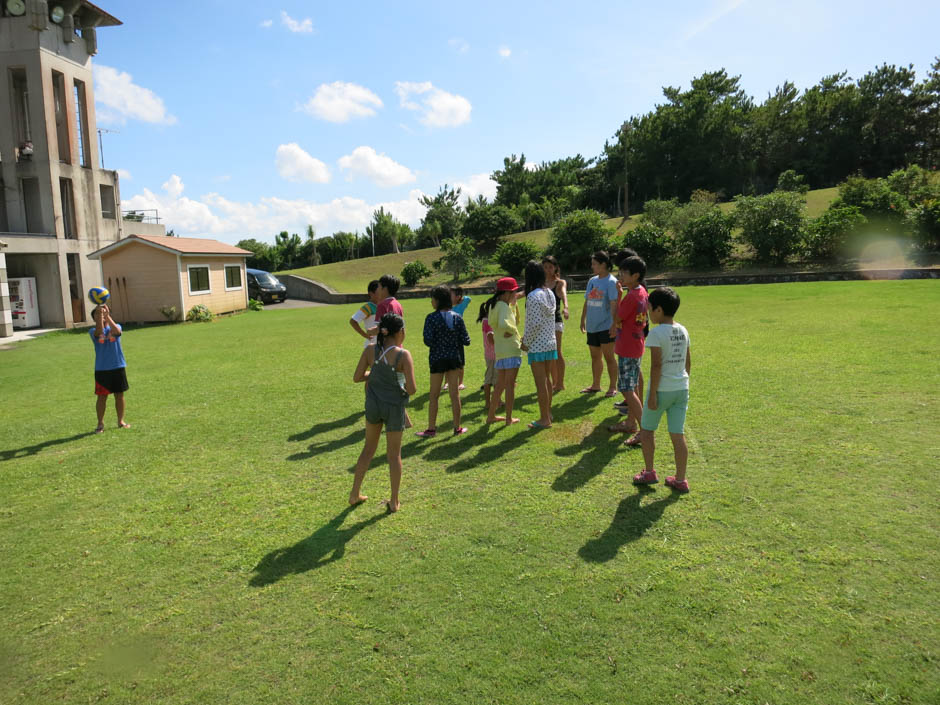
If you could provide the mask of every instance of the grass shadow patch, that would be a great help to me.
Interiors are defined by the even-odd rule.
[[[562,457],[574,456],[584,451],[575,462],[553,481],[552,486],[553,491],[570,492],[577,490],[603,471],[621,448],[620,435],[615,438],[611,438],[611,434],[602,426],[596,428],[579,443],[568,445],[555,450],[556,455]]]
[[[95,435],[93,431],[88,431],[71,436],[45,441],[40,443],[19,448],[0,451],[0,462],[6,461],[38,454],[46,448],[72,442],[88,436]]]
[[[616,557],[621,547],[640,538],[660,519],[666,508],[678,500],[679,494],[672,492],[662,498],[653,501],[645,505],[641,505],[642,497],[656,492],[649,488],[642,488],[637,493],[623,499],[618,506],[610,525],[599,537],[588,540],[578,551],[578,555],[587,562],[606,562]]]

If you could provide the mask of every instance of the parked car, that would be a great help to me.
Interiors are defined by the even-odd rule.
[[[265,304],[283,301],[286,299],[286,286],[280,283],[278,279],[268,272],[250,268],[245,270],[247,275],[249,297],[253,299],[261,301]]]

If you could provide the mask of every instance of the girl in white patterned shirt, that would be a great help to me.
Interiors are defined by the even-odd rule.
[[[552,424],[551,410],[552,386],[549,371],[557,357],[557,343],[555,335],[555,297],[545,285],[545,270],[539,262],[532,260],[525,266],[526,313],[522,349],[528,353],[528,360],[534,377],[540,412],[540,418],[530,423],[529,427],[535,429],[549,428]]]

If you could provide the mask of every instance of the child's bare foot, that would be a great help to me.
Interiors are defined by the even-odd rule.
[[[119,421],[118,426],[118,428],[131,428],[130,424],[127,423],[123,421]]]
[[[505,422],[507,426],[520,422],[519,418],[512,417],[514,418],[507,418],[506,417]]]
[[[360,493],[359,494],[351,493],[349,499],[349,504],[353,506],[357,505],[367,500],[369,497]]]
[[[400,509],[401,503],[399,502],[394,503],[390,500],[382,500],[381,504],[385,505],[388,512],[391,513],[395,513]]]
[[[101,424],[99,424],[95,429],[94,433],[97,434],[103,433],[105,427]]]
[[[486,423],[488,424],[493,423],[500,421],[505,421],[505,417],[503,416],[488,416],[485,422]]]

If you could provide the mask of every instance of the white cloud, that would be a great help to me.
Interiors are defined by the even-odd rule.
[[[465,181],[458,180],[454,182],[454,188],[460,187],[461,191],[462,199],[476,199],[477,196],[482,195],[491,201],[495,198],[497,189],[497,183],[491,179],[490,173],[481,173],[472,175]]]
[[[301,234],[308,224],[313,225],[317,233],[324,236],[340,230],[364,230],[374,211],[382,207],[402,222],[417,227],[426,210],[418,201],[425,193],[415,188],[402,200],[370,203],[362,199],[346,196],[323,202],[265,197],[254,203],[232,201],[217,193],[210,193],[197,200],[183,196],[183,183],[179,176],[173,174],[165,185],[162,193],[154,193],[147,188],[122,203],[126,209],[157,209],[162,223],[182,236],[211,237],[233,244],[242,239],[253,237],[271,242],[275,234],[283,230]]]
[[[119,178],[123,181],[127,181],[132,180],[132,174],[127,170],[123,169],[119,169],[115,171],[117,171]]]
[[[123,124],[129,119],[156,124],[171,125],[177,123],[177,118],[167,112],[162,99],[150,90],[134,84],[130,74],[102,64],[94,64],[94,70],[96,111],[99,122]]]
[[[472,108],[471,103],[462,96],[449,93],[433,86],[432,82],[396,82],[395,87],[396,92],[399,96],[401,107],[421,113],[420,122],[429,127],[456,127],[469,121]],[[420,102],[413,101],[412,96],[421,96]]]
[[[371,146],[359,146],[350,154],[342,157],[337,161],[341,169],[349,170],[351,174],[356,174],[367,177],[379,186],[399,186],[416,180],[416,175],[412,170],[397,162],[386,155],[377,153]]]
[[[269,19],[265,19],[267,20],[263,20],[260,24],[260,27],[264,28],[268,28],[272,27],[273,23],[273,20]]]
[[[713,24],[748,1],[746,0],[721,0],[713,6],[709,14],[687,26],[683,38],[686,41],[705,31]]]
[[[290,31],[294,33],[313,33],[313,24],[311,18],[306,18],[301,21],[297,21],[289,16],[283,9],[281,12],[281,20],[283,25]]]
[[[498,49],[498,53],[501,58],[505,59],[510,57],[512,52],[510,48],[506,46],[502,46]]]
[[[296,143],[278,145],[275,161],[280,176],[290,182],[301,182],[326,183],[330,181],[330,173],[326,164],[320,160],[311,156]]]
[[[371,116],[376,114],[375,108],[383,108],[383,102],[378,96],[365,87],[356,84],[338,81],[328,84],[320,84],[314,96],[301,108],[312,116],[332,122],[341,123],[346,122],[353,118]]]
[[[448,41],[448,45],[454,50],[458,53],[463,54],[467,53],[469,51],[470,47],[469,43],[465,40],[461,38],[453,38]]]

